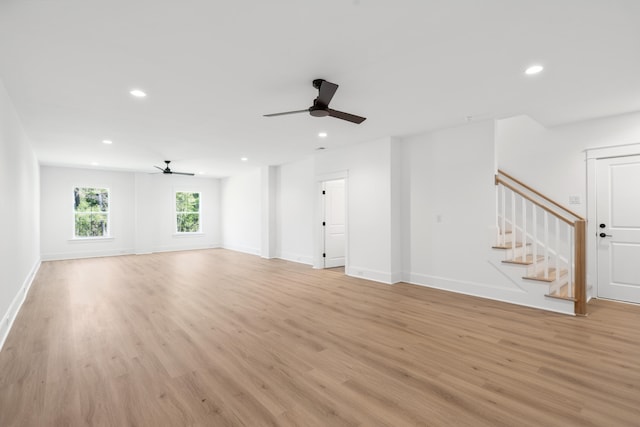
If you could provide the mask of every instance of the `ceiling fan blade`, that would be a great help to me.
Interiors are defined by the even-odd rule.
[[[359,116],[339,111],[331,109],[327,109],[328,113],[329,111],[329,116],[337,118],[358,124],[362,123],[367,118]]]
[[[164,168],[159,167],[154,165],[154,167],[164,172]]]
[[[171,171],[173,172],[169,172],[172,174],[183,175],[189,176],[193,176],[196,174],[192,173],[189,173],[177,172]]]
[[[317,99],[317,102],[325,106],[328,106],[330,102],[338,88],[338,85],[327,81],[322,81],[319,90],[319,95]]]
[[[263,117],[272,117],[284,115],[295,114],[307,112],[309,112],[309,109],[305,109],[303,110],[299,110],[286,112],[269,114],[263,115]]]

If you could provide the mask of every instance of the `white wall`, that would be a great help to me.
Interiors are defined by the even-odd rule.
[[[221,180],[221,208],[222,242],[223,247],[237,251],[261,255],[262,221],[261,210],[262,192],[261,169],[256,170]]]
[[[393,284],[401,278],[399,272],[394,271],[395,265],[392,254],[402,249],[394,247],[398,240],[392,238],[392,211],[401,207],[392,204],[392,138],[384,138],[378,140],[346,147],[341,149],[329,150],[317,154],[315,160],[315,172],[316,178],[344,171],[348,171],[347,188],[347,263],[346,270],[347,274]],[[399,221],[400,216],[393,216],[394,221]],[[317,205],[314,209],[319,209]]]
[[[174,175],[152,174],[136,173],[136,179],[140,182],[144,182],[147,177],[151,177],[146,185],[141,185],[136,196],[136,206],[146,211],[146,215],[141,215],[137,222],[137,228],[141,227],[151,219],[153,226],[147,229],[147,233],[143,239],[152,242],[152,252],[213,248],[221,246],[220,191],[220,179],[215,179]],[[201,233],[193,234],[176,234],[175,203],[175,195],[177,191],[184,192],[200,192],[201,217],[200,221]],[[144,252],[143,247],[136,248],[137,253]]]
[[[640,112],[569,124],[546,129],[529,117],[521,116],[498,121],[496,125],[496,144],[498,167],[580,214],[586,216],[586,166],[584,149],[640,143]],[[579,196],[581,204],[568,206],[570,196]]]
[[[492,234],[495,230],[494,147],[494,122],[483,122],[404,139],[402,150],[402,167],[409,170],[403,174],[403,190],[409,194],[402,198],[408,211],[403,217],[409,219],[409,224],[403,224],[403,239],[410,252],[405,263],[405,280],[415,283],[463,293],[511,301],[515,301],[525,294],[488,262],[491,256]]]
[[[42,207],[41,216],[41,238],[42,258],[46,260],[77,258],[151,252],[218,247],[220,243],[219,180],[194,177],[156,175],[89,169],[41,166]],[[73,188],[77,186],[109,188],[110,192],[110,239],[73,240]],[[174,191],[201,191],[202,233],[188,236],[175,234],[174,205]]]
[[[0,198],[2,205],[0,212],[0,222],[3,226],[0,241],[0,348],[1,349],[12,322],[24,299],[40,263],[39,221],[40,205],[39,170],[36,158],[9,97],[2,82],[0,82]]]
[[[42,256],[44,260],[64,259],[111,255],[134,253],[135,223],[135,192],[134,173],[129,173],[73,168],[41,166],[41,240]],[[106,188],[110,190],[110,230],[111,238],[104,240],[100,239],[82,240],[74,239],[73,190],[77,186]]]
[[[307,264],[313,264],[313,252],[314,208],[317,196],[317,191],[314,179],[314,161],[311,156],[300,161],[279,166],[278,180],[277,223],[277,252],[279,258]]]

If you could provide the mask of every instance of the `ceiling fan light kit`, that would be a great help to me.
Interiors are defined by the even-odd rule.
[[[264,115],[264,117],[271,117],[308,112],[312,117],[325,117],[329,116],[358,124],[362,123],[367,118],[336,110],[330,109],[329,104],[338,88],[338,85],[322,79],[315,79],[312,83],[314,88],[318,90],[319,94],[314,100],[312,106],[307,109],[284,112]]]

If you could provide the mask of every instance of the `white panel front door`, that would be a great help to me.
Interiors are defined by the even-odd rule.
[[[323,186],[325,191],[324,198],[325,204],[324,238],[325,246],[324,252],[325,268],[339,267],[345,265],[345,181],[341,179],[340,180],[326,181]]]
[[[597,223],[596,227],[598,236],[598,296],[629,302],[640,303],[640,156],[630,156],[597,160],[597,183]]]

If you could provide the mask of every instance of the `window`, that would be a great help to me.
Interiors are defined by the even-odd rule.
[[[74,187],[74,237],[79,238],[109,237],[109,190],[104,188],[80,187]]]
[[[201,231],[200,220],[200,193],[196,192],[176,192],[175,201],[176,199],[176,229],[177,233],[196,233]]]

